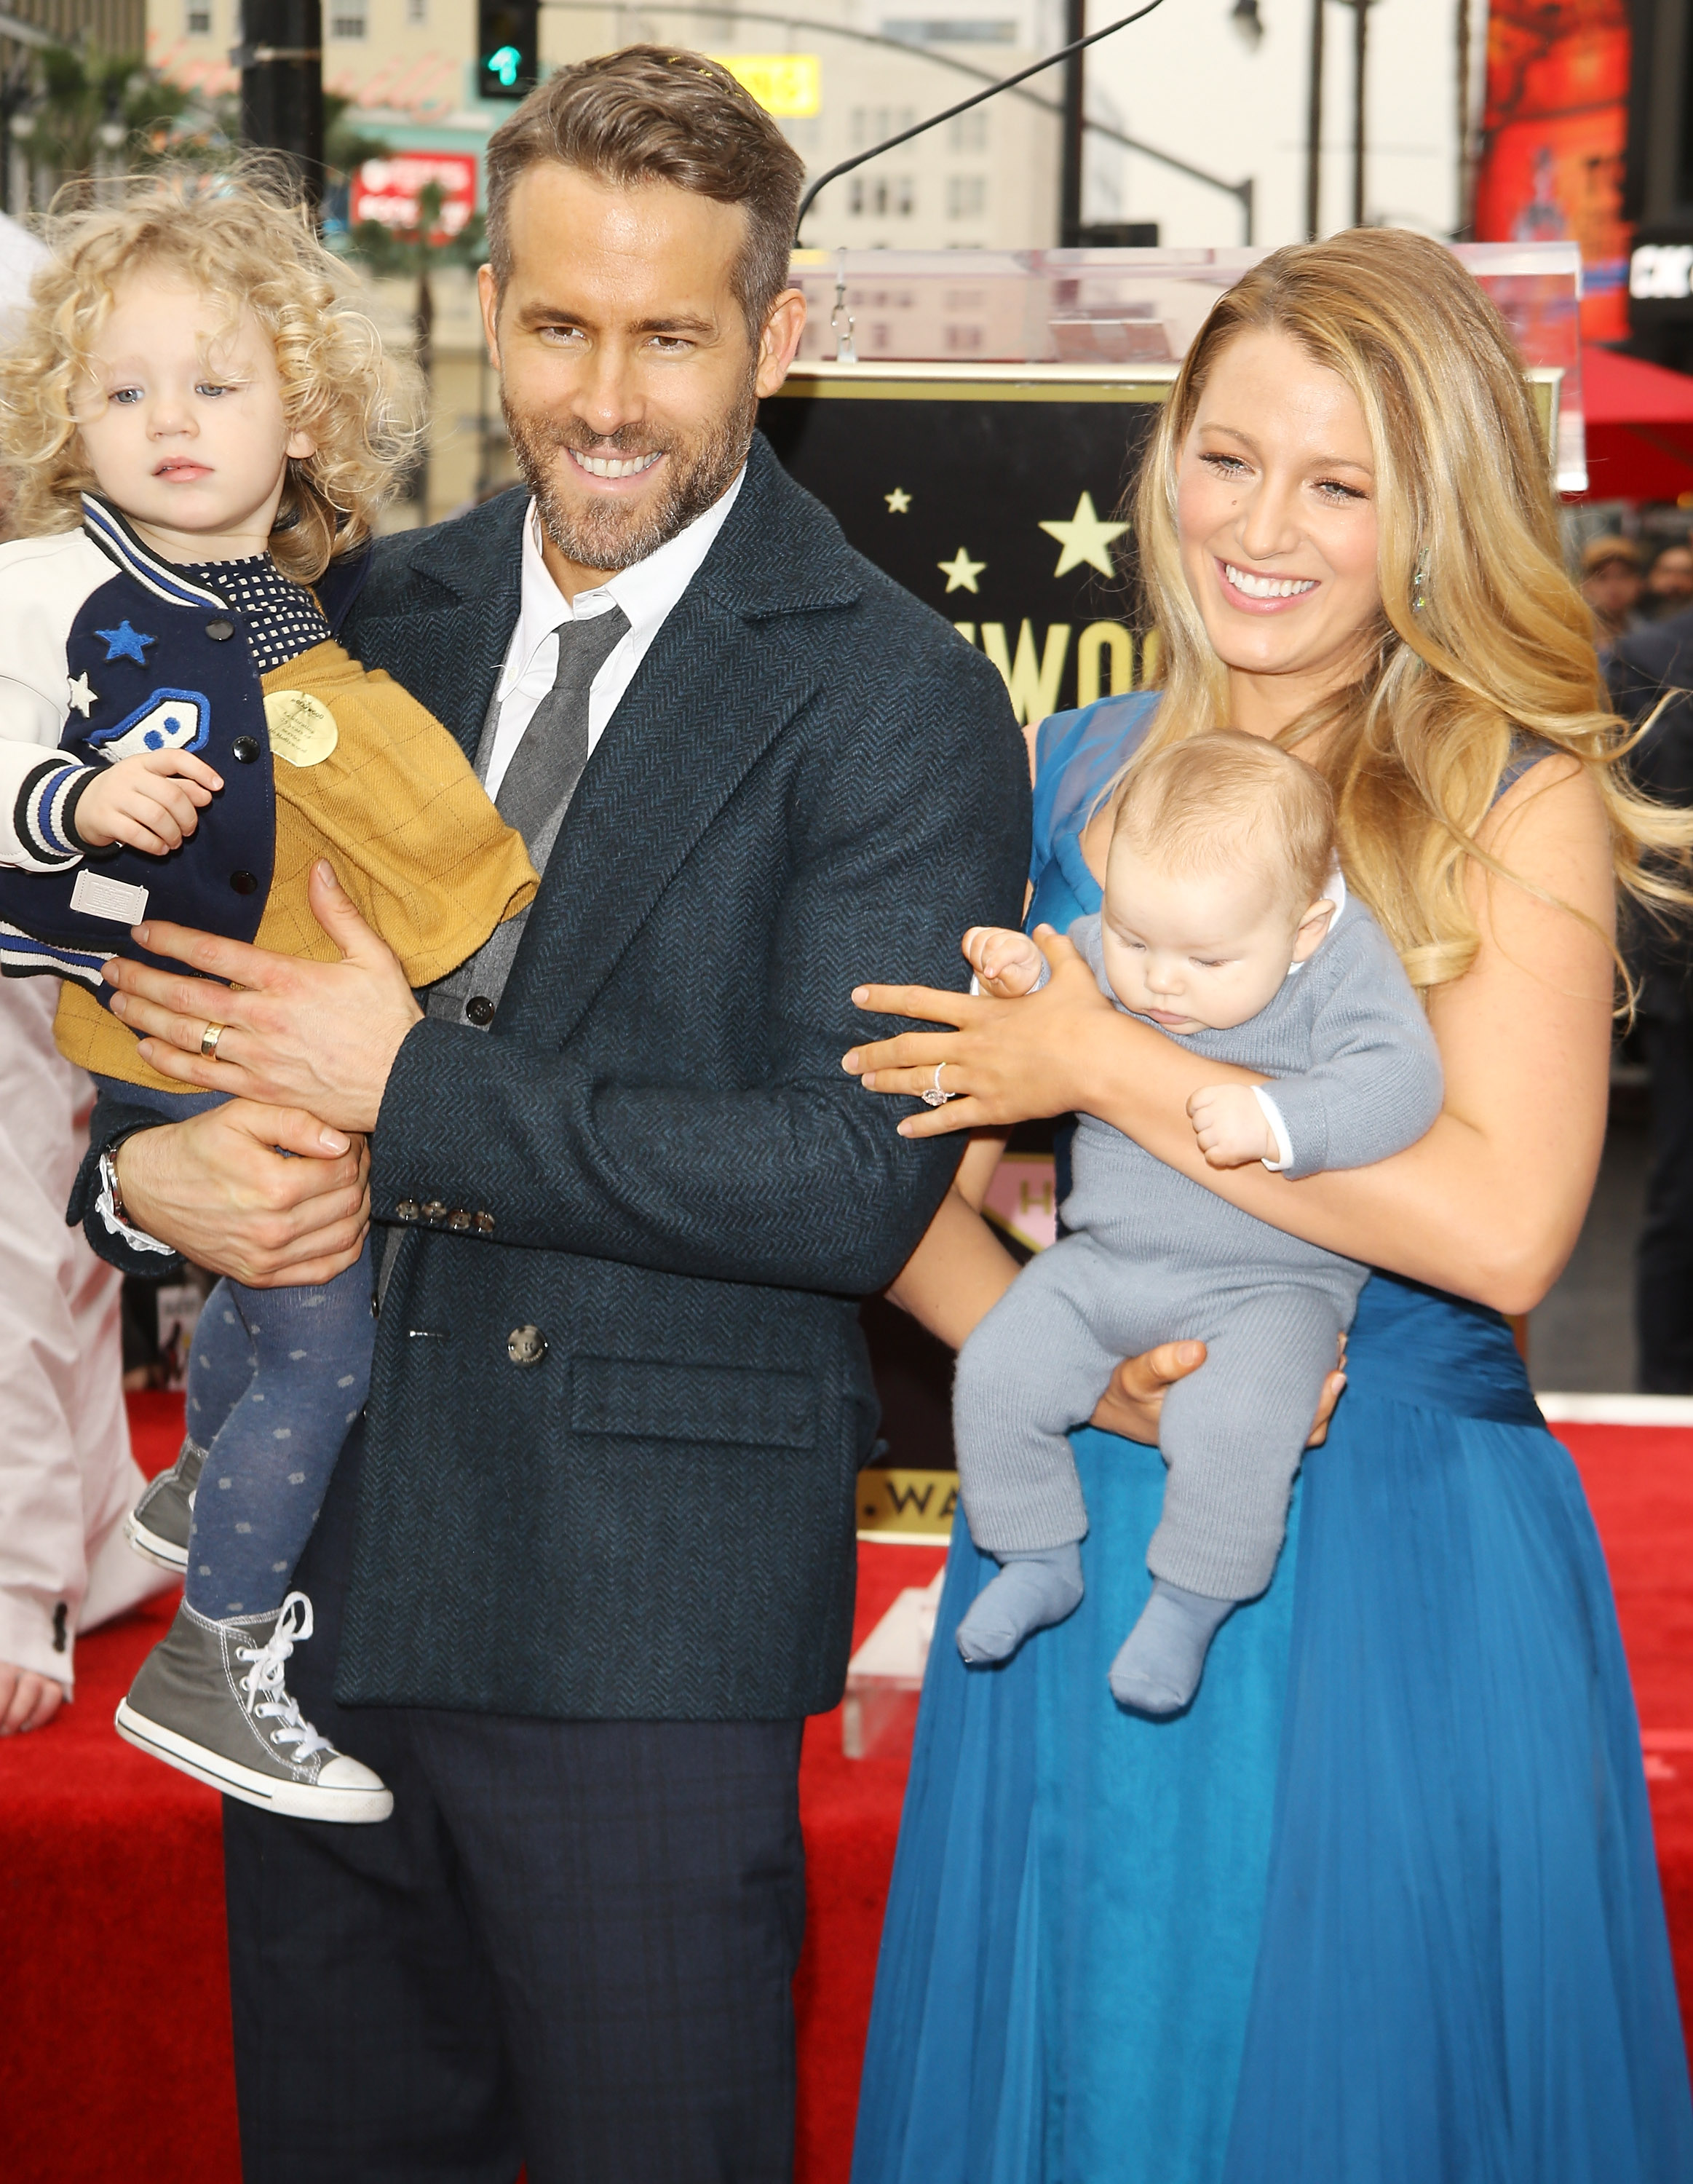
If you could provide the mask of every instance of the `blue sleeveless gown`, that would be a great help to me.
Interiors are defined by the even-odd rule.
[[[1693,2116],[1630,1689],[1601,1552],[1573,1464],[1541,1421],[1506,1323],[1495,1313],[1382,1273],[1366,1284],[1350,1342],[1349,1385],[1324,1447],[1307,1456],[1275,1581],[1220,1630],[1195,1706],[1166,1723],[1126,1715],[1110,1699],[1105,1669],[1150,1590],[1144,1554],[1160,1513],[1165,1472],[1157,1451],[1086,1429],[1072,1437],[1089,1513],[1083,1606],[996,1671],[966,1670],[953,1643],[958,1620],[998,1566],[956,1530],[922,1707],[884,1932],[861,2096],[853,2184],[1682,2184],[1693,2178]],[[1153,701],[1131,695],[1047,721],[1040,733],[1031,916],[1064,928],[1100,900],[1078,839],[1094,797],[1143,732]]]

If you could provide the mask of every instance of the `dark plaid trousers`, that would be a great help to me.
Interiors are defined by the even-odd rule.
[[[313,1599],[317,1635],[290,1662],[290,1687],[323,1734],[381,1772],[396,1797],[391,1820],[365,1827],[290,1821],[226,1800],[224,1827],[237,2070],[245,2184],[509,2184],[525,2163],[530,2184],[786,2184],[793,2166],[794,2044],[791,1990],[805,1918],[797,1787],[801,1723],[543,1721],[424,1709],[337,1708],[331,1694],[359,1454],[354,1432],[295,1583]]]

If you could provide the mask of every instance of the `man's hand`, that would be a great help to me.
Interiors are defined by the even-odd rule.
[[[1199,1147],[1212,1168],[1226,1169],[1279,1158],[1279,1150],[1267,1119],[1250,1088],[1238,1084],[1202,1087],[1188,1100],[1186,1111],[1194,1127]]]
[[[328,965],[285,956],[159,921],[136,927],[133,937],[151,952],[187,963],[208,978],[186,978],[114,957],[102,967],[114,1015],[143,1036],[141,1051],[152,1067],[186,1085],[276,1106],[294,1107],[348,1132],[367,1133],[375,1126],[389,1072],[404,1037],[422,1016],[398,961],[362,918],[326,862],[317,863],[308,883],[310,906],[320,924],[342,951],[342,961]],[[222,1026],[214,1056],[203,1054],[203,1041],[212,1026]]]
[[[75,832],[90,846],[99,849],[119,842],[149,854],[163,855],[175,850],[197,829],[198,812],[224,785],[221,777],[203,761],[183,749],[165,749],[121,759],[99,770],[82,790],[75,808]]]
[[[972,928],[965,934],[961,948],[982,989],[999,999],[1021,998],[1033,990],[1046,967],[1045,958],[1031,938],[1021,932],[1007,928]]]
[[[64,1687],[55,1680],[0,1660],[0,1737],[44,1727],[53,1718],[64,1697]]]
[[[237,1100],[177,1123],[149,1128],[124,1140],[114,1157],[120,1188],[131,1224],[177,1249],[196,1263],[259,1289],[325,1283],[355,1262],[369,1226],[368,1148],[303,1112]]]
[[[1089,1422],[1098,1429],[1150,1446],[1158,1446],[1164,1397],[1169,1388],[1200,1368],[1208,1355],[1205,1344],[1195,1340],[1166,1343],[1120,1364]],[[1345,1385],[1346,1337],[1343,1332],[1338,1346],[1336,1369],[1326,1378],[1306,1446],[1316,1447],[1325,1442],[1330,1421]]]

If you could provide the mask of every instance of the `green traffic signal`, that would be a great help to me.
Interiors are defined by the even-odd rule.
[[[485,64],[489,73],[494,76],[504,87],[510,89],[515,86],[523,58],[516,47],[509,44],[501,47],[489,57]]]

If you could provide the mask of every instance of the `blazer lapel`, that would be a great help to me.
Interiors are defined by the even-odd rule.
[[[671,612],[589,761],[554,844],[517,956],[499,1017],[502,1027],[515,1031],[532,1005],[549,1039],[564,1044],[704,833],[713,824],[742,781],[815,692],[821,679],[813,663],[772,657],[771,632],[748,624],[696,589]]]
[[[822,683],[821,649],[803,638],[804,617],[856,603],[864,572],[832,518],[782,472],[762,436],[755,436],[747,478],[731,517],[701,571],[666,621],[595,749],[567,811],[518,951],[495,1033],[520,1027],[532,1008],[537,1028],[563,1044],[703,834],[716,820],[742,782]]]
[[[472,764],[520,610],[521,582],[521,526],[529,504],[526,493],[515,489],[464,517],[426,532],[409,556],[411,575],[426,581],[406,609],[404,619],[417,666],[409,672],[402,657],[393,671],[443,721]]]

